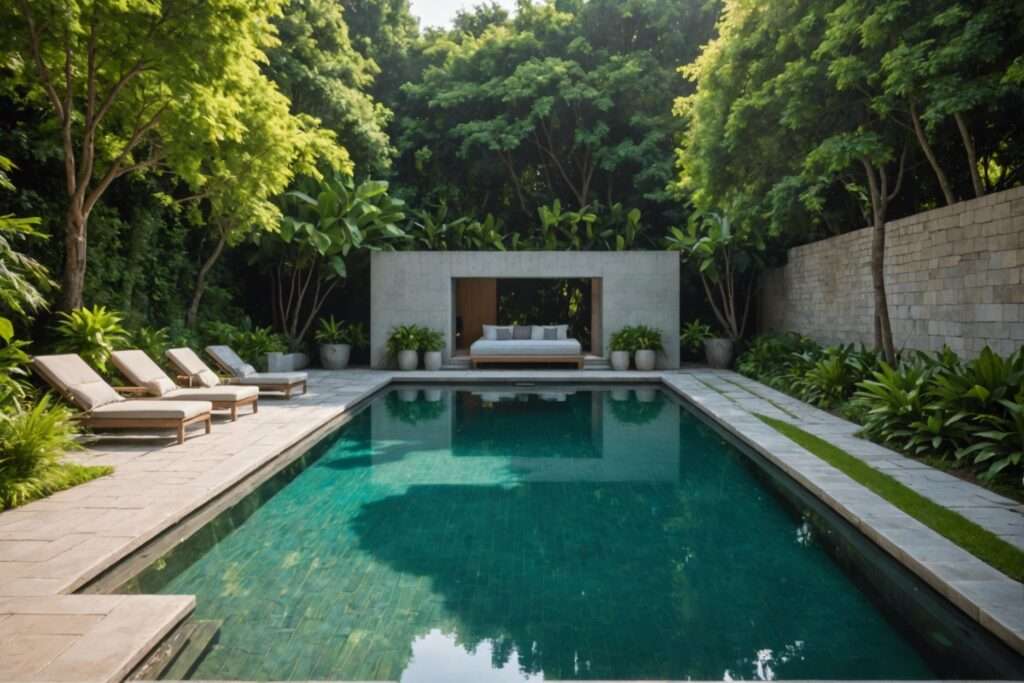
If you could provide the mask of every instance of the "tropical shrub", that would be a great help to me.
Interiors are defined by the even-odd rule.
[[[0,342],[0,411],[9,412],[18,409],[23,408],[26,402],[32,396],[33,390],[29,378],[28,366],[31,359],[25,350],[29,343],[21,340],[13,340],[9,342]]]
[[[651,350],[659,352],[663,350],[663,345],[661,332],[653,328],[643,325],[639,325],[634,328],[635,342],[637,350]]]
[[[348,344],[348,337],[344,323],[336,320],[333,315],[327,318],[321,318],[318,324],[318,328],[314,334],[314,339],[317,343],[326,345],[339,344]]]
[[[348,344],[355,348],[365,348],[368,344],[368,336],[365,325],[361,323],[346,323],[335,319],[333,315],[319,321],[318,329],[314,334],[315,342],[322,344]]]
[[[635,328],[627,326],[613,333],[610,339],[609,345],[610,351],[623,351],[632,353],[639,348],[636,343]]]
[[[59,320],[55,330],[58,338],[57,350],[62,353],[76,353],[103,375],[109,375],[108,362],[112,351],[125,348],[128,341],[128,333],[121,324],[122,319],[121,315],[102,306],[90,307],[59,313]]]
[[[394,328],[391,332],[386,343],[386,347],[388,354],[392,357],[396,357],[400,351],[411,350],[419,350],[420,346],[421,336],[420,327],[416,325],[402,325]]]
[[[840,412],[844,417],[863,426],[864,436],[912,456],[946,460],[955,467],[974,470],[983,480],[1011,473],[1019,481],[1024,469],[1024,349],[1003,358],[986,347],[974,361],[964,362],[947,348],[936,353],[904,352],[895,366],[885,363],[877,351],[849,346],[822,348],[812,341],[794,334],[758,337],[740,358],[737,366],[743,374],[815,405]]]
[[[698,320],[694,320],[683,326],[680,331],[680,341],[681,347],[692,353],[698,353],[703,347],[704,341],[712,337],[713,333],[710,326]]]
[[[168,349],[171,348],[168,328],[153,328],[144,326],[130,331],[128,344],[133,348],[143,351],[158,364],[162,364]]]
[[[419,335],[419,350],[431,352],[443,351],[446,343],[444,335],[439,331],[428,328],[422,327],[418,329]]]
[[[78,447],[75,440],[76,428],[69,410],[61,406],[52,404],[50,395],[46,395],[32,408],[11,413],[0,412],[0,510],[17,506],[111,472],[110,467],[88,467],[62,461],[64,454]]]

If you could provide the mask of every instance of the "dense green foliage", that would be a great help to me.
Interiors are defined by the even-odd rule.
[[[953,511],[919,494],[888,475],[871,467],[866,463],[834,445],[786,422],[759,415],[761,420],[785,436],[836,468],[930,528],[1016,580],[1024,580],[1024,552],[993,533]]]
[[[624,327],[612,334],[610,341],[610,350],[615,351],[622,351],[633,352],[644,350],[663,351],[662,334],[657,330],[645,325],[634,325]]]
[[[895,368],[882,361],[878,352],[846,346],[824,348],[809,339],[795,335],[763,336],[753,341],[749,349],[737,360],[740,373],[820,407],[837,410],[862,425],[865,436],[912,456],[945,461],[955,468],[976,472],[984,480],[1000,478],[1021,487],[1024,470],[1024,348],[1004,359],[986,348],[977,359],[965,362],[948,350],[933,354],[904,352]]]

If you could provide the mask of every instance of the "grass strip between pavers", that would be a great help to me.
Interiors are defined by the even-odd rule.
[[[838,447],[789,423],[758,414],[758,418],[794,442],[836,468],[936,532],[1017,581],[1024,581],[1024,552],[996,535],[959,514],[929,499]]]

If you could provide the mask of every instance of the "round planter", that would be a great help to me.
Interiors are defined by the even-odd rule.
[[[715,338],[706,340],[704,344],[706,357],[708,365],[713,368],[722,369],[726,369],[731,366],[734,352],[734,344],[733,340],[726,338]]]
[[[625,389],[613,389],[610,393],[611,399],[616,402],[625,402],[630,400],[631,390]]]
[[[638,402],[645,403],[652,403],[656,401],[657,397],[657,390],[653,389],[636,389],[635,394]]]
[[[424,353],[424,366],[427,371],[437,371],[441,368],[443,359],[441,351],[428,351]]]
[[[320,344],[320,357],[322,366],[326,369],[331,370],[341,370],[346,368],[349,363],[351,351],[351,346],[348,344]]]
[[[402,402],[409,403],[417,401],[420,393],[419,390],[413,389],[402,389],[398,391],[399,400]]]
[[[428,390],[424,390],[423,393],[424,398],[427,402],[434,403],[442,402],[443,394],[442,390],[436,389],[430,389]]]
[[[629,369],[630,365],[630,352],[626,351],[612,351],[610,357],[610,363],[613,370],[620,371],[625,371]]]
[[[268,352],[266,358],[268,372],[291,372],[304,369],[308,366],[309,360],[308,355],[300,352],[294,353]]]
[[[643,371],[649,371],[655,369],[656,363],[656,353],[654,350],[646,349],[636,351],[635,356],[635,363],[638,370]]]
[[[419,362],[419,353],[415,350],[401,350],[398,354],[398,361],[399,369],[403,371],[411,371],[417,369]]]

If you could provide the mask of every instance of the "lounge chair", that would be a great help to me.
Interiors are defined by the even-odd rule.
[[[225,383],[256,387],[262,392],[282,392],[286,398],[290,398],[293,392],[299,389],[305,394],[306,388],[307,374],[303,372],[287,373],[256,373],[252,366],[247,365],[227,347],[218,347],[207,348],[211,356],[229,374],[223,380],[204,363],[194,351],[186,347],[168,350],[167,356],[170,361],[181,374],[183,380],[187,380],[190,386],[201,386],[212,387]],[[219,350],[227,349],[222,354],[223,358],[235,358],[237,372],[222,363],[214,353],[209,351],[215,348]]]
[[[207,401],[126,400],[76,354],[36,356],[31,363],[38,374],[67,400],[83,411],[80,421],[88,427],[96,429],[176,429],[178,443],[184,443],[187,427],[196,424],[204,424],[206,434],[210,433],[212,404]]]
[[[112,351],[111,360],[118,369],[134,386],[115,388],[119,393],[140,394],[163,400],[190,400],[209,401],[215,410],[226,410],[230,412],[231,421],[236,420],[239,408],[251,405],[253,414],[258,413],[258,399],[259,391],[257,387],[239,386],[196,387],[181,388],[148,356],[141,350]]]

